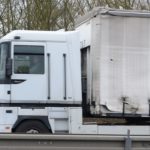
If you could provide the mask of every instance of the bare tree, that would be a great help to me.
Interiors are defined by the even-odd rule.
[[[56,30],[64,28],[66,30],[70,30],[74,29],[75,19],[79,16],[83,15],[95,7],[107,7],[121,9],[119,8],[125,9],[129,9],[150,10],[150,0],[0,0],[0,36],[4,35],[12,30],[18,29],[39,30]]]

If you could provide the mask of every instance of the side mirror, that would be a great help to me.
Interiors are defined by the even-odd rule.
[[[6,62],[6,76],[9,77],[12,75],[12,59],[10,58],[8,58]]]

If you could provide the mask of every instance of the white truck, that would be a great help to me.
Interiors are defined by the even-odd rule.
[[[150,14],[146,12],[135,12],[98,9],[78,21],[76,31],[63,32],[39,31],[13,31],[5,36],[0,41],[0,132],[5,133],[19,132],[30,133],[57,133],[80,134],[126,134],[128,129],[134,135],[150,134],[149,119],[150,121],[149,96],[149,84],[150,80],[149,75],[149,18]],[[122,124],[115,124],[111,121],[109,123],[102,123],[96,124],[96,121],[100,119],[111,120],[115,118],[127,120]],[[80,42],[81,44],[81,61],[80,58]],[[82,90],[81,87],[81,72],[82,74]],[[93,116],[95,122],[91,122]],[[84,120],[84,115],[87,118]]]

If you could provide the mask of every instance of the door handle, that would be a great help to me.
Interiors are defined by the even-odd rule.
[[[6,110],[6,113],[12,113],[14,111],[10,110]]]
[[[27,80],[23,79],[12,79],[11,82],[11,84],[19,84]]]

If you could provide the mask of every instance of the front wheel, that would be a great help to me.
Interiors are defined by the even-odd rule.
[[[49,133],[50,132],[48,128],[41,122],[37,120],[30,120],[28,121],[23,122],[16,128],[15,132],[18,133],[25,133],[32,134],[45,133]]]

